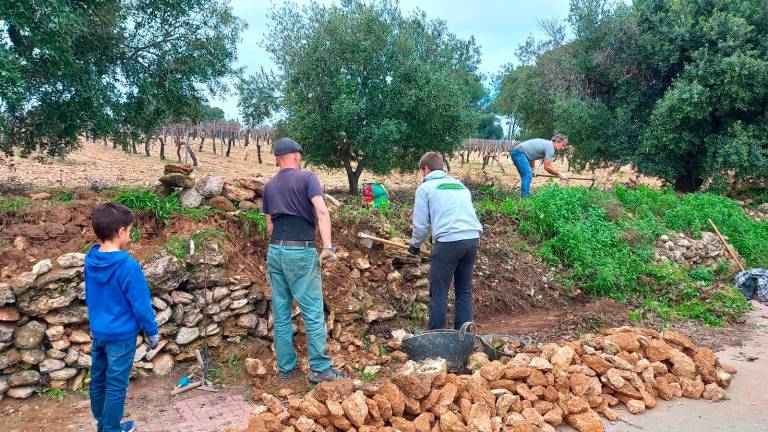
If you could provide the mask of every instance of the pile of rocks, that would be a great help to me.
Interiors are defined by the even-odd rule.
[[[193,176],[193,167],[188,164],[167,164],[164,168],[164,175],[159,178],[159,183],[154,190],[161,196],[167,196],[177,190],[179,199],[183,206],[190,208],[200,207],[206,199],[208,205],[225,212],[231,212],[238,209],[245,210],[262,207],[260,200],[263,189],[263,181],[252,179],[240,179],[232,181],[226,181],[216,176],[203,176],[196,180]]]
[[[712,350],[696,346],[686,337],[669,329],[660,334],[653,329],[623,327],[608,330],[602,335],[585,335],[578,341],[532,347],[500,361],[491,361],[482,353],[473,353],[467,365],[475,371],[470,375],[449,374],[444,360],[427,360],[421,363],[409,361],[390,378],[377,385],[367,385],[349,380],[320,384],[305,396],[289,396],[284,401],[270,394],[262,394],[263,405],[252,414],[245,432],[288,431],[315,432],[340,430],[361,432],[498,431],[554,431],[559,424],[566,423],[580,432],[597,432],[605,430],[599,414],[612,421],[620,418],[613,408],[622,403],[631,414],[639,414],[656,405],[658,398],[668,400],[683,397],[721,401],[736,369],[719,361]]]
[[[701,239],[691,238],[681,233],[674,233],[671,237],[666,235],[660,236],[655,245],[655,257],[658,262],[673,262],[691,267],[701,265],[709,267],[717,265],[721,261],[730,259],[729,258],[722,243],[713,232],[701,231]],[[737,251],[731,247],[740,259]]]
[[[47,259],[36,263],[30,271],[18,275],[11,284],[0,284],[0,401],[4,394],[17,399],[31,396],[37,386],[79,389],[91,363],[91,339],[87,319],[83,274],[84,254],[68,253],[53,260]],[[238,343],[246,334],[268,338],[272,321],[268,314],[269,298],[263,289],[244,276],[229,277],[219,268],[226,260],[216,244],[212,244],[183,262],[172,256],[162,256],[144,264],[144,272],[152,292],[152,303],[160,329],[161,343],[152,351],[141,336],[137,337],[133,371],[140,375],[152,371],[160,375],[169,373],[176,361],[191,359],[206,334],[210,346],[220,346],[224,339]],[[189,271],[194,266],[197,271]]]

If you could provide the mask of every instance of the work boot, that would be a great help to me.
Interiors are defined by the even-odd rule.
[[[347,374],[332,367],[331,367],[321,372],[311,370],[308,376],[309,381],[316,384],[321,382],[328,381],[335,381],[340,379],[347,378]]]
[[[281,381],[287,381],[293,378],[294,370],[289,370],[291,371],[279,371],[278,374],[278,379]]]
[[[124,432],[134,432],[135,430],[135,423],[132,421],[128,421],[121,424],[121,431]]]

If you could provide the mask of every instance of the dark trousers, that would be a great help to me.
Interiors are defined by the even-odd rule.
[[[91,351],[92,358],[91,379],[89,390],[92,412],[98,423],[97,427],[100,432],[117,432],[121,430],[120,423],[123,417],[126,393],[129,382],[129,377],[134,358],[136,337],[128,340],[116,341],[105,341],[94,338]]]
[[[448,242],[435,242],[432,252],[429,279],[430,284],[429,329],[441,329],[445,327],[447,313],[448,291],[452,280],[454,282],[455,294],[455,310],[454,329],[459,329],[465,322],[472,321],[473,311],[472,288],[472,275],[478,247],[479,238]]]

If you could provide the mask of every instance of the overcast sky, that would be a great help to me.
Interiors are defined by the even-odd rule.
[[[513,51],[531,34],[538,38],[542,36],[537,26],[537,19],[548,18],[566,19],[568,12],[568,0],[400,0],[401,9],[408,13],[417,8],[423,10],[429,19],[439,18],[447,22],[448,29],[462,38],[474,36],[481,49],[481,60],[480,71],[487,75],[495,74],[505,63],[516,62]],[[280,1],[260,0],[232,0],[233,12],[248,23],[248,28],[242,34],[242,40],[238,49],[239,65],[246,67],[246,74],[261,69],[271,69],[275,66],[270,56],[260,45],[266,30],[267,13],[274,3],[281,3]],[[228,118],[238,118],[237,101],[236,95],[214,100],[212,104],[222,108]],[[324,3],[333,3],[333,0],[320,0]]]

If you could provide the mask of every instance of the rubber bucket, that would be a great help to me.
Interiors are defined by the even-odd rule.
[[[444,329],[427,331],[420,334],[403,338],[402,347],[409,356],[411,360],[420,361],[430,358],[435,358],[439,357],[446,360],[449,370],[455,371],[464,369],[468,356],[472,352],[477,328],[473,322],[465,322],[459,330],[452,330]]]
[[[481,344],[483,351],[491,361],[501,359],[501,356],[514,357],[514,354],[509,354],[497,349],[493,346],[492,341],[496,340],[507,341],[514,341],[519,343],[521,350],[525,348],[525,346],[531,344],[532,340],[530,336],[523,336],[519,337],[515,336],[500,334],[486,334],[484,335],[477,336]]]

